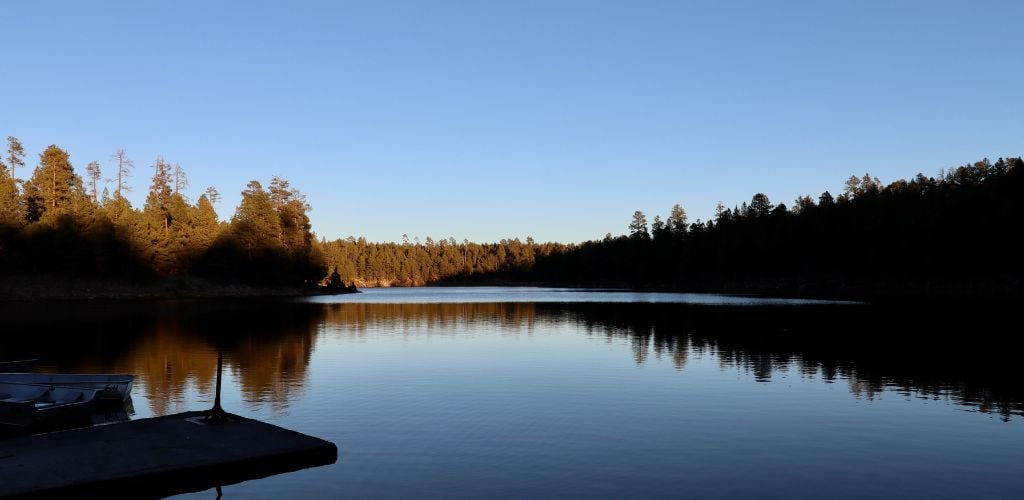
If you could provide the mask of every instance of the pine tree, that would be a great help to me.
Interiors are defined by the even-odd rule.
[[[233,233],[250,256],[262,250],[274,250],[279,249],[283,246],[281,236],[282,229],[280,219],[274,208],[274,204],[271,197],[258,181],[253,180],[248,183],[247,189],[242,192],[242,198],[231,223]]]
[[[134,166],[134,162],[128,158],[124,149],[118,149],[111,157],[117,164],[117,183],[114,198],[123,197],[123,191],[130,191],[131,189],[127,183],[127,178]]]
[[[210,204],[214,205],[220,202],[221,196],[216,188],[211,186],[206,189],[205,193],[207,197]]]
[[[845,183],[844,193],[848,198],[852,198],[862,194],[861,178],[855,176],[851,176]]]
[[[162,156],[158,156],[153,166],[154,172],[150,189],[150,194],[153,198],[154,203],[152,209],[159,210],[162,214],[162,223],[165,234],[169,233],[170,229],[171,217],[169,209],[169,205],[173,191],[171,187],[171,179],[172,173],[170,164],[167,163]],[[147,203],[143,210],[149,210],[151,206],[147,197]]]
[[[680,234],[685,233],[687,228],[687,215],[681,204],[675,204],[671,209],[667,224],[668,228],[675,233]]]
[[[84,185],[80,177],[74,175],[74,183],[70,192],[70,204],[67,216],[71,217],[79,228],[92,228],[96,222],[97,208],[88,194]]]
[[[129,201],[116,192],[104,204],[104,208],[109,218],[114,225],[118,233],[123,236],[131,234],[135,221],[135,213]]]
[[[666,224],[661,220],[660,215],[655,215],[654,220],[651,227],[652,236],[656,239],[662,236],[666,229]]]
[[[171,166],[159,155],[153,165],[154,173],[151,185],[143,209],[134,226],[134,239],[138,247],[153,268],[163,274],[170,274],[178,270],[180,245],[175,245],[174,237],[171,233],[171,215],[170,206],[172,191],[170,182]]]
[[[7,148],[8,157],[7,158],[10,177],[17,182],[16,169],[25,165],[24,157],[25,155],[23,147],[19,140],[13,136],[8,136],[8,150]]]
[[[764,193],[756,193],[752,198],[749,208],[749,212],[752,217],[761,217],[766,216],[771,213],[773,207],[768,198]]]
[[[26,202],[29,221],[39,221],[45,223],[53,223],[63,215],[71,215],[78,208],[75,199],[81,186],[81,181],[75,174],[67,152],[55,145],[50,145],[40,156],[40,164],[36,168],[31,179],[26,187]]]
[[[175,164],[173,169],[174,193],[178,194],[189,187],[189,181],[185,172],[179,164]]]
[[[161,273],[166,274],[174,267],[174,260],[171,255],[168,232],[165,228],[167,217],[156,193],[150,190],[142,211],[136,215],[133,227],[133,238],[139,253],[151,267]]]
[[[195,236],[191,222],[192,216],[192,208],[181,193],[173,193],[168,200],[167,211],[169,217],[168,244],[169,250],[172,254],[175,261],[182,267],[186,265],[191,256],[192,245],[191,240]]]
[[[98,162],[92,161],[86,167],[86,171],[90,181],[91,195],[95,204],[99,205],[99,196],[97,183],[101,176],[100,166]]]
[[[876,194],[880,192],[883,187],[882,182],[876,177],[872,177],[869,173],[865,173],[861,180],[860,187],[861,185],[861,194]]]
[[[814,207],[815,203],[813,199],[808,195],[804,195],[795,199],[794,204],[791,210],[795,214],[801,213],[805,211]]]
[[[7,165],[0,161],[0,227],[4,226],[9,227],[19,227],[23,225],[24,221],[24,216],[20,201],[16,182],[8,169]]]
[[[632,220],[628,228],[629,230],[630,238],[637,239],[649,239],[650,237],[648,230],[648,227],[645,215],[640,211],[638,210],[634,212]]]
[[[189,240],[190,250],[191,255],[197,257],[201,255],[207,251],[219,234],[220,224],[216,213],[211,202],[206,194],[200,196],[195,206],[191,211],[189,224],[192,230],[192,234]]]
[[[311,224],[306,213],[310,208],[302,194],[297,190],[291,188],[289,181],[275,176],[271,181],[268,190],[275,209],[280,219],[281,231],[281,240],[287,250],[296,258],[306,254],[312,249],[312,241]]]
[[[717,201],[715,209],[715,221],[720,222],[725,216],[728,210],[722,201]]]

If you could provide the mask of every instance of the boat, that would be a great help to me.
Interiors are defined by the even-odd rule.
[[[87,421],[93,410],[98,392],[94,389],[32,384],[0,383],[0,423],[18,427],[45,427],[82,421]]]
[[[0,361],[0,373],[16,372],[18,373],[27,372],[31,372],[34,365],[39,359],[28,359],[26,360]]]
[[[130,374],[61,374],[39,373],[0,373],[0,384],[32,384],[46,386],[54,386],[67,388],[90,389],[96,391],[96,399],[103,401],[121,401],[129,397],[135,376]]]

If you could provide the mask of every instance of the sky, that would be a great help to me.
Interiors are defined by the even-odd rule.
[[[692,220],[710,218],[718,201],[733,207],[764,191],[776,203],[828,190],[836,195],[849,175],[869,173],[885,182],[990,158],[1024,155],[1024,38],[1018,33],[1024,2],[860,1],[855,2],[669,1],[437,1],[341,2],[10,2],[3,4],[0,34],[0,136],[15,135],[25,144],[30,169],[49,143],[66,148],[78,173],[93,159],[112,173],[111,153],[122,147],[136,163],[129,200],[141,207],[156,155],[181,165],[190,176],[193,200],[209,185],[223,193],[217,212],[229,219],[248,180],[283,176],[307,196],[315,233],[330,239],[355,235],[374,241],[398,241],[403,234],[487,241],[513,237],[572,242],[625,233],[634,210],[665,217],[673,204],[682,203]]]

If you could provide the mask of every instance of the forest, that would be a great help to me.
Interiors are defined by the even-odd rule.
[[[26,154],[18,138],[8,136],[6,154],[0,161],[0,276],[36,276],[58,286],[76,277],[149,282],[186,276],[218,282],[312,289],[330,284],[321,252],[313,235],[307,214],[310,208],[302,194],[285,179],[274,177],[265,189],[258,180],[249,182],[230,222],[220,221],[213,206],[221,199],[216,188],[207,188],[193,203],[188,195],[189,180],[183,168],[160,157],[154,160],[144,205],[136,209],[125,197],[135,165],[124,150],[117,150],[110,159],[113,170],[105,180],[99,161],[87,163],[84,178],[75,171],[68,152],[53,144],[39,154],[39,162],[24,181],[17,176],[26,166]]]
[[[56,145],[47,146],[27,181],[16,176],[26,168],[25,152],[17,138],[8,137],[6,154],[0,161],[0,275],[40,275],[57,281],[70,275],[149,280],[187,276],[222,282],[338,291],[359,286],[417,286],[433,284],[485,284],[614,287],[866,297],[903,296],[1021,296],[1022,263],[1013,249],[1024,223],[1024,164],[1020,158],[986,160],[887,184],[868,174],[848,178],[843,193],[799,196],[789,205],[771,202],[763,192],[730,209],[719,201],[713,220],[690,222],[681,203],[651,221],[639,210],[630,217],[625,234],[571,244],[508,238],[492,244],[403,235],[401,242],[369,242],[364,238],[318,239],[311,229],[307,199],[285,179],[273,177],[265,188],[258,180],[249,182],[230,221],[220,221],[213,206],[220,201],[217,189],[208,188],[191,202],[186,171],[158,156],[153,163],[144,206],[136,208],[124,197],[135,165],[123,150],[115,151],[109,162],[111,169],[106,180],[97,161],[86,164],[84,177],[75,172],[68,153]]]
[[[1020,297],[1022,265],[1013,248],[1024,225],[1024,165],[1019,157],[991,162],[987,159],[940,172],[935,178],[919,174],[909,180],[897,180],[886,185],[870,174],[849,177],[841,194],[799,195],[790,206],[772,203],[762,192],[732,209],[719,202],[713,220],[689,222],[684,208],[677,203],[664,218],[656,216],[651,224],[640,210],[632,215],[625,234],[577,244],[541,243],[510,238],[491,245],[430,238],[399,243],[370,243],[359,237],[322,243],[326,259],[344,281],[371,286],[439,284],[521,284],[658,288],[700,291],[752,292],[882,298],[886,296],[961,296]]]

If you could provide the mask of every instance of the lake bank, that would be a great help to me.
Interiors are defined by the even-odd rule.
[[[219,283],[192,277],[168,278],[150,281],[88,277],[66,277],[34,274],[28,275],[5,276],[0,281],[0,302],[32,301],[146,300],[153,299],[218,299],[241,298],[281,298],[352,293],[359,291],[352,287],[338,290],[261,286],[238,283]]]

